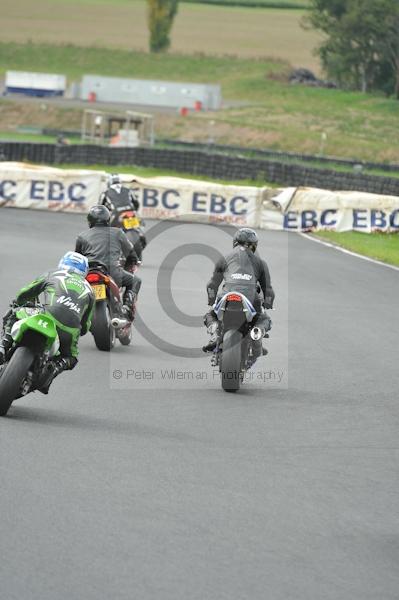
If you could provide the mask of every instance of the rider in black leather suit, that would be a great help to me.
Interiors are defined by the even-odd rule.
[[[125,288],[123,302],[129,312],[129,318],[133,319],[135,303],[141,286],[141,279],[136,275],[126,269],[130,269],[139,262],[133,246],[121,229],[114,227],[110,227],[110,213],[105,206],[99,205],[91,208],[88,214],[89,230],[80,233],[77,238],[75,251],[86,256],[89,262],[98,261],[105,264],[110,274],[118,286]],[[122,256],[125,260],[124,270],[120,264]]]
[[[261,308],[272,309],[275,295],[271,283],[270,273],[266,262],[255,253],[258,245],[258,236],[254,230],[247,228],[241,228],[235,234],[233,240],[233,251],[217,262],[212,276],[207,285],[208,303],[212,307],[217,299],[219,286],[224,279],[223,293],[230,291],[240,292],[248,298],[257,312],[256,322],[258,326],[264,329],[265,333],[271,328],[271,319]],[[203,347],[204,352],[212,351],[216,346],[218,334],[218,320],[212,308],[204,317],[204,322],[211,337],[209,343]],[[264,299],[259,295],[261,291]]]
[[[124,186],[123,186],[119,175],[112,175],[108,189],[102,194],[99,203],[100,205],[104,205],[111,213],[111,225],[120,226],[116,223],[114,224],[112,220],[112,216],[115,210],[122,211],[122,210],[129,211],[133,210],[138,212],[139,206],[139,202],[135,196],[134,191]]]

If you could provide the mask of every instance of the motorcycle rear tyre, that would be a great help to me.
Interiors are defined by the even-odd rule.
[[[241,355],[242,335],[239,331],[233,330],[229,330],[224,334],[223,341],[223,348],[221,360],[221,378],[222,388],[227,392],[233,393],[239,390],[241,380],[240,376],[241,366]]]
[[[35,356],[34,352],[28,347],[21,346],[16,349],[9,362],[5,367],[0,377],[0,416],[5,416],[7,413],[13,401],[15,400],[19,393],[22,385],[34,360]]]
[[[96,302],[91,329],[96,346],[99,350],[108,352],[112,350],[115,344],[115,331],[111,324],[111,314],[108,302],[104,301]]]

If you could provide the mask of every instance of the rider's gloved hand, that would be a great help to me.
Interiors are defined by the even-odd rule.
[[[216,298],[216,294],[215,290],[211,287],[207,287],[208,303],[209,306],[213,306],[213,305],[215,302]]]
[[[10,303],[9,307],[10,306],[9,310],[6,313],[3,318],[3,326],[7,323],[9,319],[13,314],[15,311],[19,306],[15,299]]]
[[[273,307],[274,298],[270,296],[267,296],[264,301],[263,303],[263,307],[266,309],[270,309],[270,311]]]

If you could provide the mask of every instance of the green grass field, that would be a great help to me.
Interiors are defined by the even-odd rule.
[[[71,80],[78,80],[84,74],[92,73],[110,76],[154,79],[153,78],[210,83],[220,82],[229,97],[252,99],[256,91],[249,88],[245,91],[242,87],[246,87],[245,78],[249,81],[261,79],[269,72],[278,74],[289,65],[278,59],[253,59],[228,56],[209,56],[202,54],[158,54],[100,47],[93,47],[31,43],[0,42],[0,76],[7,70],[36,70],[40,72],[62,72]]]
[[[0,141],[11,141],[22,142],[20,141],[29,142],[47,143],[51,144],[56,142],[56,137],[54,136],[36,134],[28,133],[20,133],[18,132],[14,133],[0,132]],[[77,140],[71,140],[72,143],[77,143]]]
[[[147,52],[148,38],[145,0],[2,0],[2,41],[0,45],[0,76],[8,69],[66,73],[70,81],[78,81],[84,73],[95,73],[113,76],[211,83],[220,83],[227,108],[219,112],[191,114],[185,118],[170,114],[156,114],[155,129],[157,137],[206,143],[211,137],[217,143],[352,158],[374,161],[399,163],[399,102],[381,96],[293,86],[286,82],[292,65],[318,67],[312,52],[319,39],[317,35],[300,28],[301,10],[286,10],[215,7],[196,4],[181,4],[173,29],[171,52],[163,55],[152,55]],[[8,101],[0,101],[0,130],[8,135],[18,127],[30,125],[79,130],[82,111],[46,105],[44,110],[31,102],[27,108]],[[327,136],[325,143],[321,144],[322,134]]]
[[[290,69],[288,63],[275,59],[253,59],[223,56],[185,55],[178,54],[152,55],[146,52],[135,52],[127,50],[34,44],[0,43],[0,75],[8,69],[31,70],[66,73],[70,81],[79,79],[85,72],[117,76],[215,83],[221,83],[223,96],[229,107],[214,113],[193,113],[185,118],[172,114],[155,114],[155,130],[158,137],[207,142],[210,136],[218,143],[317,154],[322,150],[325,155],[355,158],[373,161],[399,163],[399,103],[395,100],[376,95],[367,95],[334,90],[291,86],[285,79]],[[55,105],[47,105],[45,114],[38,104],[29,103],[25,110],[7,99],[0,102],[0,130],[7,132],[18,126],[31,125],[76,129],[80,127],[81,111],[63,109]],[[322,149],[321,136],[323,132],[328,136]]]
[[[90,165],[90,166],[79,164],[55,164],[54,167],[65,169],[80,169],[99,170],[108,172],[112,171],[117,172],[120,174],[135,174],[135,175],[148,178],[160,176],[177,177],[187,179],[192,179],[202,181],[216,182],[220,184],[231,185],[257,187],[263,187],[267,186],[272,187],[277,187],[273,184],[270,184],[264,181],[244,180],[229,180],[217,179],[199,175],[193,175],[170,170],[166,171],[161,169],[143,167],[134,165],[128,166],[124,165],[115,167],[110,167],[110,165]]]
[[[379,233],[367,234],[359,232],[318,232],[316,235],[322,239],[332,242],[347,249],[380,261],[399,266],[399,234],[391,234]]]

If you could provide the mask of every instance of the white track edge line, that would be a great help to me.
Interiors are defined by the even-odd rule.
[[[388,268],[392,270],[399,271],[399,267],[394,265],[389,264],[379,260],[368,257],[358,253],[354,252],[330,242],[325,241],[315,237],[303,232],[298,232],[300,236],[301,236],[313,242],[318,243],[322,245],[327,247],[332,248],[341,252],[372,263],[378,265]]]

